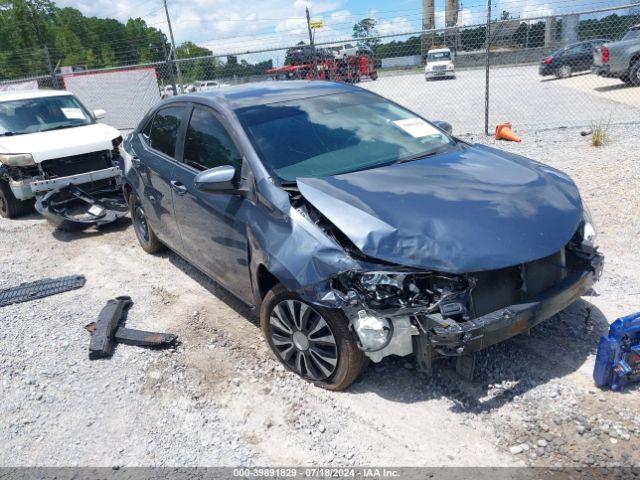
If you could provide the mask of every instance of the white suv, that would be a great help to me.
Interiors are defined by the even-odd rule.
[[[449,48],[441,48],[437,49],[430,49],[427,54],[425,69],[425,79],[428,80],[435,78],[455,78],[454,56]]]
[[[27,212],[33,204],[32,199],[69,185],[86,185],[99,183],[103,188],[107,183],[116,189],[121,174],[117,159],[117,147],[122,140],[119,130],[96,121],[107,113],[103,110],[90,111],[68,91],[42,90],[3,93],[0,94],[0,217],[15,218]]]

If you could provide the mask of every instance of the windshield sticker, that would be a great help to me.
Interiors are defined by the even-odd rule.
[[[83,120],[86,119],[85,115],[80,108],[61,108],[62,113],[64,114],[67,119],[79,119]]]
[[[415,138],[420,138],[435,135],[439,135],[441,132],[437,129],[425,121],[419,118],[408,118],[410,119],[397,120],[392,122],[397,126]]]

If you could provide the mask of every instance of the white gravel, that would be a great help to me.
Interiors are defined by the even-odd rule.
[[[613,144],[596,150],[574,129],[522,133],[523,143],[499,145],[561,168],[573,176],[594,213],[606,262],[604,277],[592,294],[531,332],[492,348],[480,355],[477,377],[472,383],[457,378],[448,364],[438,364],[434,379],[416,372],[404,358],[389,359],[370,367],[347,393],[330,393],[311,386],[283,370],[271,357],[261,337],[254,315],[227,293],[172,253],[148,256],[138,247],[130,224],[77,234],[56,232],[35,214],[17,221],[0,220],[0,277],[3,287],[41,278],[81,273],[88,277],[84,289],[0,309],[0,419],[0,466],[251,465],[465,465],[606,465],[640,463],[639,389],[634,387],[621,394],[594,389],[591,376],[597,339],[616,317],[640,309],[640,268],[637,245],[640,231],[639,126],[612,130]],[[88,361],[89,334],[82,327],[95,319],[107,299],[126,294],[135,300],[126,322],[130,327],[177,333],[183,343],[176,350],[154,351],[120,345],[110,360]]]

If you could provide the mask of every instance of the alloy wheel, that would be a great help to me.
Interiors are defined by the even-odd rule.
[[[571,67],[568,65],[564,65],[559,68],[559,74],[560,78],[568,78],[570,75],[571,77]]]
[[[269,316],[269,332],[274,348],[282,360],[289,368],[305,378],[317,381],[329,378],[335,372],[338,362],[338,348],[334,334],[325,319],[312,307],[298,300],[284,300],[276,305]]]

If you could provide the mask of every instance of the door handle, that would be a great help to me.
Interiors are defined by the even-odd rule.
[[[187,187],[183,184],[181,182],[175,181],[171,181],[170,184],[171,184],[171,188],[179,195],[184,195],[187,191]]]

